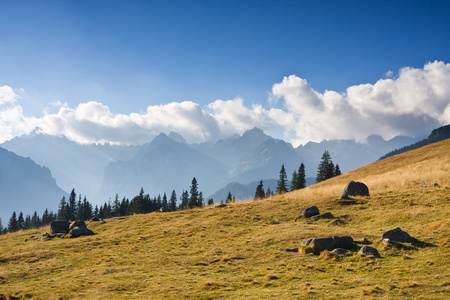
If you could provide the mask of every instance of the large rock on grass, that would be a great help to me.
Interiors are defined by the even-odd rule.
[[[402,230],[398,227],[397,227],[382,234],[382,240],[387,239],[392,242],[407,243],[412,243],[414,240],[408,233]]]
[[[55,220],[50,223],[50,233],[54,235],[59,233],[66,234],[69,232],[70,224],[72,224],[68,221],[62,220]]]
[[[350,181],[345,187],[340,197],[340,199],[349,199],[349,196],[370,196],[368,187],[365,184],[361,182]]]
[[[91,235],[95,234],[91,231],[93,230],[88,229],[84,221],[75,221],[70,224],[70,236],[73,237],[78,237],[84,235]]]
[[[306,208],[302,213],[303,216],[307,218],[317,215],[321,214],[319,213],[319,209],[315,206],[311,206],[311,207]]]
[[[370,256],[370,255],[376,258],[381,258],[381,257],[377,249],[373,247],[367,246],[363,246],[359,251],[358,253],[365,256]]]
[[[306,253],[311,253],[318,254],[323,251],[328,250],[326,251],[331,251],[337,248],[342,248],[347,249],[353,247],[353,238],[349,236],[344,236],[340,237],[336,236],[335,237],[317,238],[311,238],[305,239],[301,242],[301,246],[300,248],[301,252]]]

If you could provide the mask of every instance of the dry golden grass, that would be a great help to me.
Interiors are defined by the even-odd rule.
[[[259,299],[268,297],[278,299],[333,299],[366,298],[409,299],[413,298],[434,299],[450,299],[450,232],[449,228],[450,186],[449,172],[450,160],[450,139],[407,153],[380,161],[302,190],[264,200],[235,203],[224,208],[209,208],[169,213],[156,213],[132,216],[118,220],[87,224],[97,235],[71,239],[31,240],[30,235],[42,235],[46,229],[26,231],[0,236],[0,299],[9,297],[47,299],[217,299]],[[382,259],[363,257],[354,253],[344,256],[336,256],[326,252],[319,256],[296,253],[302,239],[311,236],[351,235],[356,241],[365,236],[380,252]],[[383,232],[398,226],[428,246],[383,249],[384,245],[378,242]],[[346,183],[351,180],[366,182],[372,196],[357,198],[352,205],[344,205],[337,199]],[[315,220],[299,218],[301,211],[309,205],[317,205],[322,212],[331,211],[341,222],[337,225],[331,225],[337,220]],[[441,187],[432,187],[437,182]]]

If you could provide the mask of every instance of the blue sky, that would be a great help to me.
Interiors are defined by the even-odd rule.
[[[425,65],[433,61],[443,62],[448,70],[450,59],[450,1],[151,1],[0,1],[0,86],[10,87],[14,92],[14,105],[19,107],[27,123],[5,132],[3,140],[25,132],[45,114],[57,114],[63,108],[75,110],[80,104],[94,101],[108,108],[111,119],[118,115],[146,114],[148,107],[192,101],[219,123],[220,131],[223,136],[258,125],[269,132],[283,131],[285,138],[296,142],[333,137],[333,132],[323,136],[313,136],[306,124],[296,129],[272,120],[256,121],[229,130],[222,128],[238,117],[218,116],[218,103],[212,108],[211,104],[218,99],[225,101],[240,98],[243,107],[255,112],[255,106],[260,105],[264,111],[280,109],[289,113],[289,104],[284,93],[274,96],[273,87],[290,74],[307,81],[313,91],[323,95],[327,90],[346,95],[348,88],[368,83],[374,85],[380,80],[399,77],[399,69],[407,67],[424,71]],[[396,134],[415,134],[401,128],[387,128],[376,133],[388,138]],[[341,137],[362,139],[370,133],[370,128],[358,135],[345,134]],[[440,116],[425,129],[447,122],[446,116]],[[63,133],[76,139],[73,129],[61,129]],[[83,140],[89,142],[101,140],[100,135]],[[440,98],[436,109],[447,108]],[[3,126],[12,126],[13,120],[3,120]],[[108,137],[106,141],[121,142]],[[151,127],[155,132],[163,127]],[[301,122],[297,113],[295,122]]]

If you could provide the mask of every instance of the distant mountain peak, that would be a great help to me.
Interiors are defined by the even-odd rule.
[[[253,127],[255,128],[245,131],[244,134],[243,133],[242,137],[253,136],[267,136],[262,130],[256,127]]]
[[[168,136],[168,137],[177,142],[187,144],[186,140],[178,133],[171,131]]]

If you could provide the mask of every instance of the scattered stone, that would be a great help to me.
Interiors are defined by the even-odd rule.
[[[115,221],[117,220],[126,219],[124,217],[113,217],[109,220],[111,221]]]
[[[84,235],[91,235],[95,234],[91,231],[93,230],[88,229],[84,221],[79,221],[79,220],[71,223],[69,229],[70,227],[70,236],[73,237],[78,237]]]
[[[104,220],[96,216],[92,218],[91,221],[97,222],[102,221]]]
[[[353,247],[353,238],[349,236],[344,236],[340,237],[334,236],[336,237],[320,238],[312,238],[304,239],[301,243],[301,248],[303,251],[303,253],[311,253],[318,254],[321,252],[326,250],[331,251],[337,248],[349,248]]]
[[[381,257],[377,249],[373,247],[367,246],[363,246],[359,251],[358,253],[365,256],[371,255],[375,257],[376,258],[381,258]]]
[[[361,182],[350,181],[345,187],[340,197],[340,199],[350,199],[349,196],[370,196],[368,187],[363,183]]]
[[[221,204],[215,205],[216,208],[222,208],[227,206],[227,205],[223,203]]]
[[[63,233],[67,234],[69,231],[70,223],[69,221],[61,220],[55,220],[50,223],[50,230],[51,234]]]
[[[341,248],[337,248],[333,250],[330,252],[340,255],[346,255],[348,252],[348,250]]]
[[[317,219],[333,219],[334,217],[331,212],[328,212],[324,213],[312,216],[312,218]]]
[[[317,215],[321,214],[319,213],[319,209],[315,206],[311,206],[311,207],[306,208],[302,213],[303,216],[307,218]]]
[[[363,237],[360,242],[360,243],[365,244],[371,244],[371,243],[367,238]]]
[[[345,221],[340,219],[337,219],[333,221],[329,224],[333,226],[338,226],[345,225],[346,223]]]
[[[382,240],[387,239],[389,239],[391,242],[410,243],[414,242],[414,240],[407,232],[403,231],[398,227],[397,227],[382,234]]]

